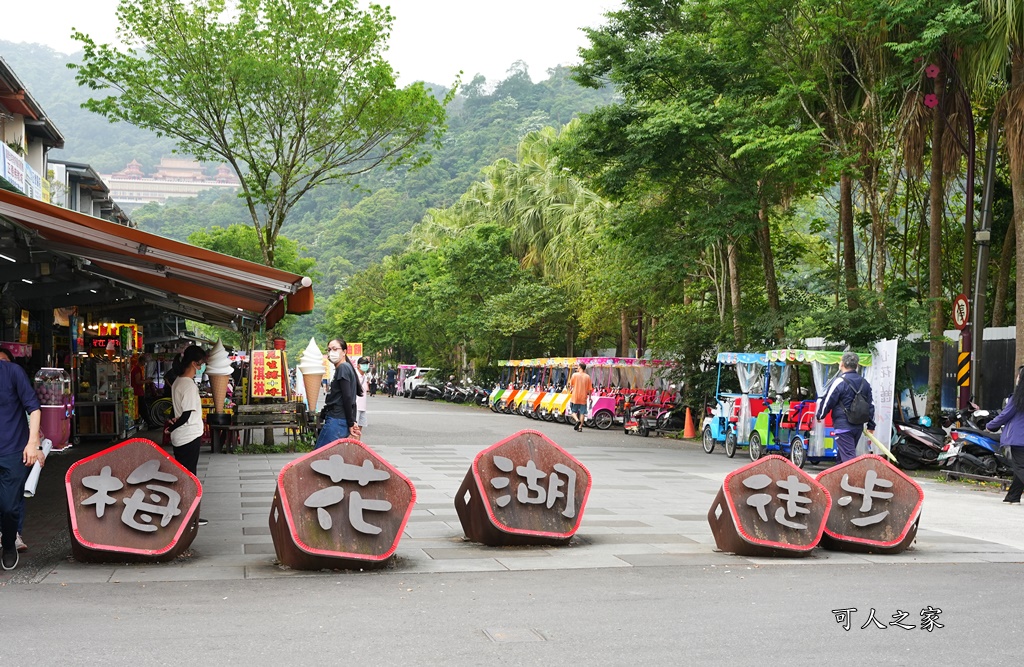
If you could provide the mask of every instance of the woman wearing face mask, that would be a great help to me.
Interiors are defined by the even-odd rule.
[[[332,339],[328,344],[328,360],[335,367],[334,374],[325,402],[323,426],[317,439],[315,450],[337,440],[351,436],[357,440],[361,434],[361,428],[357,420],[357,410],[356,403],[357,397],[363,393],[359,378],[353,366],[346,358],[347,344],[342,339]]]
[[[370,367],[369,358],[364,356],[359,358],[357,366],[357,373],[361,391],[356,400],[357,410],[357,423],[361,430],[366,428],[367,412],[367,398],[369,394],[369,371]]]
[[[174,457],[181,465],[194,475],[196,474],[201,440],[204,430],[201,401],[197,379],[202,377],[206,366],[206,352],[198,346],[190,345],[179,357],[175,363],[174,370],[177,375],[171,388],[171,395],[173,407],[173,423],[169,430]],[[206,519],[199,518],[199,525],[206,525]]]

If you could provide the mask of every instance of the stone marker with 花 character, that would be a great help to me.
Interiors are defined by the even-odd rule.
[[[744,556],[790,557],[808,556],[819,542],[829,513],[830,499],[828,491],[812,477],[781,456],[773,455],[759,459],[728,474],[708,513],[708,519],[718,549]]]
[[[133,439],[116,445],[73,464],[66,474],[65,480],[73,556],[81,562],[160,562],[172,560],[187,550],[196,536],[202,488],[198,480],[151,440]]]
[[[344,438],[288,463],[280,473],[269,519],[270,529],[278,560],[282,564],[295,569],[368,569],[384,567],[395,552],[415,502],[416,492],[411,481],[362,442]]]
[[[455,507],[467,538],[491,546],[524,545],[562,545],[568,543],[579,527],[591,486],[591,475],[585,466],[541,433],[531,430],[523,430],[482,451],[476,456],[455,497]]]

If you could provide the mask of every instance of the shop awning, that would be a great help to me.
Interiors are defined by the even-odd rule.
[[[38,201],[16,193],[0,190],[0,215],[28,233],[32,250],[57,253],[72,258],[75,273],[81,278],[98,277],[122,287],[132,294],[131,301],[158,307],[194,320],[225,326],[248,326],[257,321],[273,327],[286,313],[301,314],[310,312],[314,305],[310,278],[232,257]],[[50,275],[48,280],[56,280],[60,276]]]

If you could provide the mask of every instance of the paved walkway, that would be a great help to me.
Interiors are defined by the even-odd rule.
[[[920,529],[914,548],[898,556],[858,555],[816,550],[811,557],[799,559],[744,558],[716,552],[706,515],[726,473],[748,462],[743,453],[730,460],[718,450],[707,456],[696,443],[627,437],[620,431],[574,433],[571,428],[465,407],[374,397],[366,442],[412,480],[419,496],[392,566],[383,573],[464,572],[697,565],[722,567],[749,566],[809,567],[832,564],[1024,562],[1024,507],[1001,504],[999,494],[956,483],[919,479],[926,495]],[[277,565],[267,523],[278,471],[295,455],[201,455],[199,476],[205,486],[201,513],[210,523],[199,532],[189,554],[173,563],[154,565],[82,564],[70,559],[66,531],[53,528],[54,517],[28,516],[36,536],[48,520],[55,534],[37,562],[12,580],[54,585],[73,583],[179,581],[316,577],[323,573],[294,571]],[[592,471],[593,487],[578,534],[567,547],[486,547],[465,540],[452,500],[476,453],[520,428],[538,428],[577,457]]]

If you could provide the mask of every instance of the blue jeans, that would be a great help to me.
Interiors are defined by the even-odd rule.
[[[24,486],[31,468],[24,465],[22,459],[23,451],[0,457],[0,533],[2,533],[2,545],[4,549],[14,549],[16,537],[19,529],[19,522],[23,511],[24,493]]]
[[[349,434],[349,427],[347,421],[343,418],[327,417],[320,432],[314,449],[318,449],[329,444],[341,439],[347,438]]]

